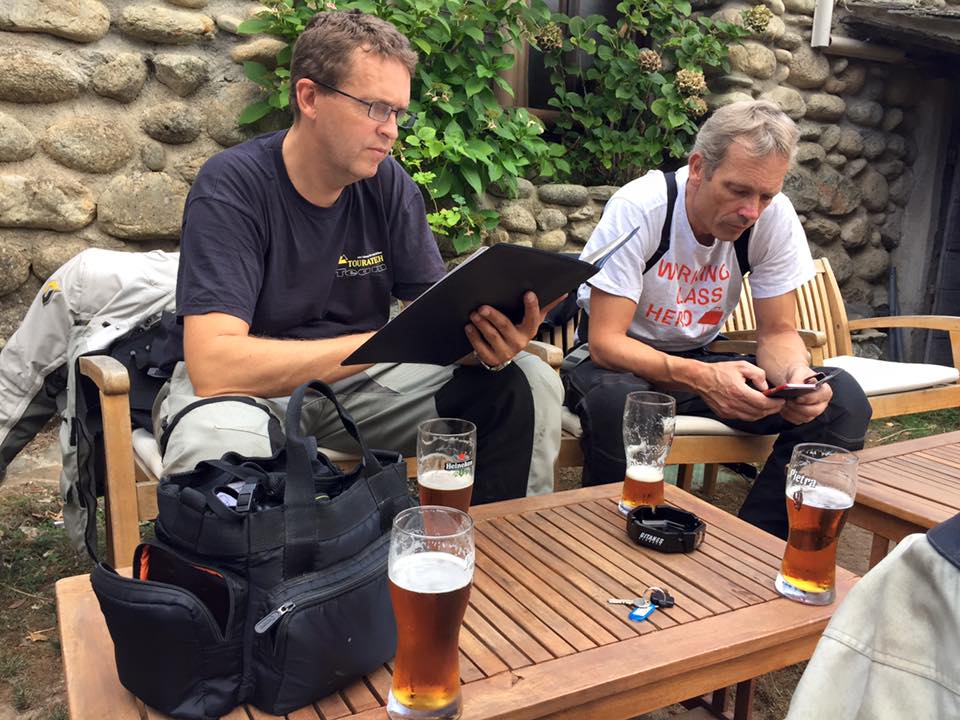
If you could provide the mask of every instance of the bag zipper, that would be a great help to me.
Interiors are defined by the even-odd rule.
[[[371,567],[361,575],[331,585],[299,597],[299,602],[292,600],[287,600],[271,611],[257,622],[254,628],[255,635],[263,635],[268,631],[278,622],[282,620],[286,621],[285,616],[290,614],[294,609],[307,607],[319,603],[332,597],[346,592],[364,584],[384,571],[385,562],[371,563]],[[380,546],[384,545],[381,541]]]

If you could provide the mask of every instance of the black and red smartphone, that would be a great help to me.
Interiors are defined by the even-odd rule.
[[[785,383],[769,388],[762,392],[765,396],[778,399],[789,399],[798,397],[816,390],[823,384],[836,376],[839,371],[834,370],[828,373],[818,372],[805,379],[802,383]]]

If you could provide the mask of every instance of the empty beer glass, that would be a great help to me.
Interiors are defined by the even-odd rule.
[[[391,534],[388,567],[390,592],[398,631],[398,645],[386,713],[394,720],[453,720],[460,717],[462,710],[460,684],[458,643],[460,626],[467,606],[475,559],[473,523],[468,515],[456,509],[436,506],[421,506],[404,510],[395,517]]]
[[[646,391],[628,393],[625,404],[623,419],[623,438],[626,460],[626,470],[619,510],[625,515],[638,505],[655,506],[664,503],[663,473],[665,460],[671,446],[675,427],[675,400],[671,396],[661,393]]]
[[[421,505],[441,505],[458,509],[467,512],[470,506],[473,488],[476,454],[476,427],[472,422],[453,418],[437,418],[422,422],[419,426],[417,447],[418,483]]]
[[[775,582],[776,589],[787,598],[808,604],[825,605],[833,602],[835,595],[836,552],[838,539],[856,494],[858,456],[847,450],[826,444],[806,443],[795,446],[787,471],[786,486],[786,501],[789,524],[789,535],[780,571]]]

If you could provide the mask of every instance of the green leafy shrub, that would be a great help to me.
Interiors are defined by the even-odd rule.
[[[519,176],[551,177],[558,172],[570,172],[561,146],[543,140],[543,124],[523,108],[503,108],[494,94],[497,87],[512,95],[511,87],[499,74],[513,66],[514,56],[506,50],[528,41],[551,16],[542,0],[521,3],[514,0],[351,0],[335,3],[316,0],[263,0],[264,12],[240,25],[243,33],[267,33],[287,41],[288,46],[278,54],[275,70],[250,62],[244,64],[246,76],[267,90],[267,98],[246,108],[239,121],[250,124],[272,112],[287,110],[289,90],[289,67],[292,45],[314,13],[335,9],[359,9],[390,21],[409,39],[421,57],[412,85],[411,110],[420,114],[416,126],[402,134],[393,152],[434,204],[428,218],[435,233],[448,237],[454,252],[464,252],[479,244],[484,232],[497,226],[498,212],[477,208],[474,196],[495,183],[512,191]]]
[[[693,18],[688,0],[625,0],[617,4],[618,18],[613,26],[600,14],[583,18],[554,14],[551,24],[542,30],[539,37],[556,95],[547,102],[561,113],[557,123],[557,135],[566,148],[572,179],[620,185],[669,160],[686,156],[697,130],[696,120],[708,110],[702,96],[708,92],[704,71],[727,69],[727,43],[748,35],[748,31],[731,23],[715,22],[705,17]],[[762,20],[756,12],[750,16],[751,30]]]

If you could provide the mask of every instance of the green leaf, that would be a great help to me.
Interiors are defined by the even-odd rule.
[[[477,248],[480,243],[479,235],[475,234],[470,236],[461,235],[457,235],[452,238],[452,245],[458,254],[463,254]]]
[[[473,25],[466,25],[461,29],[465,34],[476,42],[482,45],[484,44],[486,39],[483,31],[479,28]]]
[[[451,120],[446,126],[444,130],[444,138],[448,143],[452,140],[457,140],[461,142],[464,140],[464,133],[462,128],[455,120]]]
[[[246,77],[253,82],[264,87],[272,88],[273,73],[260,63],[251,61],[247,61],[243,63],[243,70]]]
[[[491,182],[495,182],[499,180],[503,175],[503,168],[498,164],[493,164],[488,167],[488,172],[489,178]]]
[[[414,37],[410,40],[426,55],[431,55],[433,47],[431,44],[424,39],[419,37]]]
[[[669,110],[669,102],[663,98],[659,98],[653,102],[650,107],[652,113],[658,117],[665,117]]]
[[[254,34],[266,32],[270,32],[274,27],[274,22],[272,18],[262,17],[252,17],[243,21],[237,26],[237,34]]]
[[[670,110],[667,115],[668,122],[672,128],[676,128],[682,126],[687,120],[686,116],[681,113]]]
[[[515,97],[514,89],[506,79],[497,75],[494,79],[495,83],[512,97]]]
[[[449,169],[444,167],[439,176],[434,181],[431,188],[433,197],[438,199],[446,196],[450,191],[454,180],[453,175]]]
[[[241,112],[237,119],[238,124],[245,125],[253,123],[259,120],[271,112],[273,108],[267,101],[260,101],[249,105]]]
[[[482,79],[478,77],[470,77],[465,84],[465,89],[468,97],[474,96],[489,85]]]
[[[473,190],[477,193],[481,193],[483,189],[479,174],[473,166],[461,165],[459,169],[463,177]]]
[[[474,138],[466,141],[464,146],[478,158],[484,159],[495,153],[495,149],[488,143],[482,140]]]
[[[420,139],[426,141],[433,140],[436,136],[436,130],[434,127],[426,125],[421,125],[417,127],[416,134]]]

